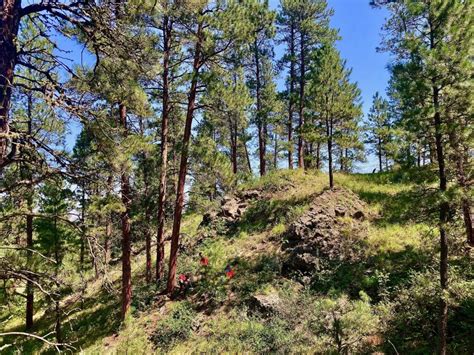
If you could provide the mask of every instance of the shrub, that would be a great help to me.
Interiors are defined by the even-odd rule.
[[[184,341],[191,335],[196,315],[196,313],[189,302],[181,302],[174,305],[169,315],[158,322],[156,330],[152,336],[152,342],[162,349],[169,349],[176,341]]]
[[[365,293],[361,292],[359,300],[351,300],[345,295],[335,298],[322,298],[318,300],[309,323],[309,328],[319,337],[318,341],[322,349],[329,352],[333,351],[341,354],[345,354],[359,351],[363,349],[367,350],[370,345],[368,341],[370,336],[375,336],[379,328],[379,319],[370,303],[370,299]]]

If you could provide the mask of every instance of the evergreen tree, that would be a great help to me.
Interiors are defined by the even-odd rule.
[[[312,68],[310,80],[310,90],[312,108],[325,130],[327,146],[329,179],[330,188],[334,188],[333,168],[334,170],[334,148],[339,140],[342,150],[346,148],[341,144],[344,138],[352,136],[353,129],[358,124],[353,122],[361,116],[360,95],[360,91],[355,83],[350,83],[350,70],[346,69],[345,62],[341,60],[339,53],[332,45],[325,45],[315,53],[315,58]]]
[[[459,125],[453,125],[453,118],[460,116],[449,114],[451,108],[449,104],[454,93],[470,80],[472,64],[469,60],[470,40],[472,29],[472,18],[473,3],[466,1],[443,0],[427,1],[406,0],[401,2],[373,1],[373,5],[385,5],[391,14],[385,25],[384,49],[393,52],[397,61],[394,68],[394,74],[398,79],[409,76],[410,80],[396,80],[396,91],[402,101],[403,107],[407,107],[407,99],[416,98],[414,108],[421,114],[410,118],[415,119],[422,117],[423,121],[409,127],[422,130],[433,126],[434,144],[432,150],[433,161],[437,163],[439,183],[439,207],[440,261],[440,283],[442,292],[448,292],[448,236],[447,227],[452,219],[452,206],[446,197],[449,177],[455,168],[449,164],[447,157],[453,145],[448,136],[449,129],[453,126],[458,133],[462,132]],[[443,354],[447,353],[448,321],[448,303],[443,293],[440,297],[439,335],[439,353]],[[458,159],[463,162],[470,159],[462,153]],[[456,169],[459,175],[465,175],[464,169]],[[465,223],[473,225],[470,218],[464,218]],[[472,229],[466,226],[466,232]]]
[[[377,91],[373,97],[373,103],[367,118],[367,125],[366,129],[367,133],[367,138],[366,142],[370,144],[372,148],[371,152],[376,154],[379,164],[379,172],[383,171],[383,162],[388,160],[389,148],[392,137],[388,101],[383,99]]]

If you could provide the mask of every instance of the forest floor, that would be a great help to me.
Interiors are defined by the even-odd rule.
[[[200,274],[199,251],[210,259],[206,273],[186,295],[171,299],[158,293],[165,285],[146,285],[144,275],[145,255],[137,255],[133,261],[133,301],[131,314],[124,324],[120,324],[120,263],[111,267],[108,278],[82,283],[86,287],[73,292],[60,303],[67,317],[63,320],[64,337],[76,350],[87,354],[168,352],[176,354],[194,352],[342,352],[426,353],[432,351],[435,343],[437,306],[437,241],[435,224],[420,221],[421,209],[417,195],[417,184],[430,185],[431,171],[425,171],[370,174],[336,175],[336,185],[352,191],[365,203],[368,217],[363,222],[363,232],[354,243],[354,248],[359,248],[359,259],[355,261],[322,259],[320,269],[310,274],[284,268],[288,256],[283,248],[289,227],[309,210],[312,201],[327,188],[327,174],[297,171],[282,171],[245,184],[239,190],[259,190],[265,195],[264,199],[252,201],[242,217],[229,228],[214,228],[212,235],[197,244],[192,241],[202,234],[202,214],[185,214],[183,225],[183,246],[179,259],[178,273]],[[452,276],[453,299],[450,317],[452,328],[451,349],[458,353],[468,352],[470,332],[474,327],[474,274],[471,256],[456,239],[452,244]],[[54,319],[48,314],[37,314],[35,332],[45,335],[54,330]],[[40,351],[44,345],[33,338],[5,349],[13,352],[20,344],[25,353]],[[21,331],[21,319],[13,317],[5,331]],[[225,277],[224,270],[227,264],[234,265],[235,275],[231,280]]]

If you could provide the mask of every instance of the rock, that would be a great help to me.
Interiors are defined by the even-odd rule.
[[[304,214],[289,227],[286,236],[286,243],[283,247],[288,257],[284,266],[286,270],[297,270],[303,272],[319,271],[321,258],[332,260],[353,262],[359,260],[362,254],[361,248],[356,248],[365,232],[365,226],[361,223],[366,217],[366,206],[355,194],[346,189],[338,188],[331,190],[325,191],[314,199],[308,211]]]
[[[240,201],[235,197],[225,197],[223,201],[223,203],[221,207],[221,212],[218,214],[221,216],[226,217],[232,220],[234,220],[242,214],[242,210],[239,206]]]
[[[282,301],[276,292],[268,294],[257,294],[252,296],[250,300],[250,306],[257,311],[262,313],[266,315],[270,315],[280,313],[282,312],[283,303]]]
[[[261,192],[257,190],[247,190],[239,193],[239,197],[245,200],[250,200],[257,199],[261,198]]]
[[[203,227],[211,225],[214,220],[216,219],[217,215],[218,215],[216,211],[210,211],[212,212],[208,212],[203,215],[203,218],[199,226],[199,227]]]

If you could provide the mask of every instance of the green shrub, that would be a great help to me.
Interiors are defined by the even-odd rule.
[[[359,300],[351,300],[345,295],[335,298],[322,298],[316,301],[315,308],[309,322],[309,327],[318,338],[319,346],[327,352],[336,352],[342,354],[346,354],[368,349],[370,346],[368,339],[369,335],[375,337],[379,329],[379,318],[370,303],[370,299],[365,293],[361,292]]]
[[[158,322],[156,330],[152,336],[152,341],[157,347],[165,350],[170,348],[174,344],[179,341],[180,342],[186,340],[191,335],[196,315],[196,313],[189,302],[179,302],[174,305],[169,315]]]
[[[434,268],[421,272],[415,272],[410,275],[409,281],[406,285],[397,287],[392,294],[396,296],[390,301],[385,301],[380,308],[387,326],[385,338],[390,340],[400,352],[421,354],[428,353],[437,346],[438,322],[440,291],[438,271]],[[455,267],[451,267],[449,274],[449,291],[446,296],[449,304],[449,311],[448,328],[450,332],[448,339],[448,345],[453,353],[468,353],[469,345],[468,343],[474,328],[473,304],[474,294],[474,282],[471,275],[470,279],[466,269],[459,270]],[[392,346],[388,344],[387,349]]]

